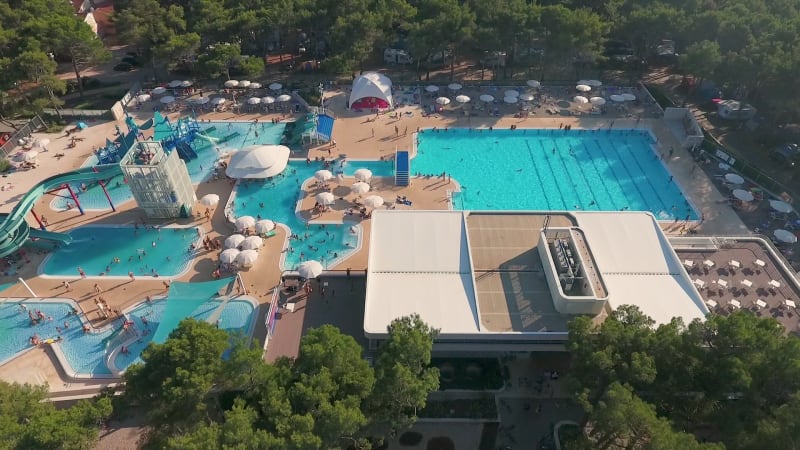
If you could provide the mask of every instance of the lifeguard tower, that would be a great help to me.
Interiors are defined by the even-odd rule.
[[[190,217],[192,207],[196,200],[194,189],[185,164],[176,152],[166,152],[160,142],[152,141],[137,142],[123,158],[120,164],[129,186],[139,206],[149,218],[167,218]]]

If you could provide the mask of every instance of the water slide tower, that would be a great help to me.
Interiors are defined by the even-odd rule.
[[[127,182],[139,206],[149,218],[167,218],[190,217],[192,207],[196,201],[195,192],[186,165],[175,151],[169,153],[165,152],[160,142],[152,141],[144,141],[135,143],[131,150],[124,156],[120,163]]]

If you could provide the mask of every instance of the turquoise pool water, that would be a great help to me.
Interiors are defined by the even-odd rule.
[[[0,362],[6,361],[30,346],[30,338],[36,333],[42,340],[55,339],[60,335],[63,339],[59,346],[73,370],[82,375],[110,375],[111,372],[105,363],[106,354],[113,349],[107,345],[117,329],[121,326],[122,319],[114,320],[114,326],[100,332],[84,333],[82,329],[83,324],[78,316],[72,314],[72,304],[63,302],[50,301],[29,301],[24,303],[29,311],[40,311],[49,318],[37,325],[31,325],[28,312],[22,309],[17,302],[0,302]],[[247,331],[253,318],[254,306],[248,301],[230,301],[220,314],[220,328],[230,331]],[[166,301],[155,301],[151,304],[142,303],[128,313],[129,318],[134,321],[138,330],[155,330]],[[118,368],[125,368],[139,360],[139,355],[149,342],[150,331],[140,341],[130,346],[128,355],[119,355],[115,361]],[[221,301],[210,301],[203,304],[190,315],[200,321],[209,318]],[[149,324],[146,328],[140,319],[145,315]]]
[[[547,129],[487,130],[451,129],[447,131],[424,130],[419,133],[418,154],[411,162],[411,173],[440,175],[444,171],[461,184],[462,191],[453,195],[454,208],[466,210],[596,210],[602,211],[627,210],[651,211],[660,219],[698,217],[656,152],[651,149],[652,139],[650,133],[637,130],[557,130]]]
[[[130,320],[134,321],[136,330],[147,330],[146,334],[139,340],[128,346],[129,354],[117,353],[113,364],[121,369],[141,361],[139,356],[149,343],[166,307],[166,301],[155,301],[150,304],[145,303],[141,304],[127,314]],[[252,320],[255,309],[253,304],[248,301],[228,301],[219,317],[219,328],[232,332],[247,332]],[[221,301],[211,301],[202,304],[188,316],[200,320],[208,320],[220,305]],[[148,323],[143,323],[142,316]]]
[[[187,169],[193,183],[197,184],[209,178],[220,155],[225,152],[233,152],[250,145],[280,144],[286,124],[239,122],[212,121],[200,123],[200,127],[208,137],[198,136],[193,145],[199,158],[186,162]],[[72,186],[83,208],[89,210],[106,210],[110,209],[108,201],[101,187],[96,183],[87,184],[84,191],[79,183]],[[115,206],[134,199],[122,175],[113,178],[107,184],[107,190]],[[56,197],[51,204],[51,208],[58,210],[63,210],[67,208],[67,202],[73,203],[71,199],[67,198]],[[92,155],[83,166],[91,166],[97,163],[97,158]],[[236,136],[226,140],[227,136]]]
[[[139,276],[151,276],[155,274],[162,276],[174,276],[184,272],[194,255],[189,250],[190,244],[196,244],[198,240],[198,228],[149,228],[126,226],[86,226],[73,229],[66,233],[73,237],[72,243],[62,246],[49,254],[39,270],[45,275],[74,277],[78,275],[78,266],[82,268],[88,276],[120,276],[127,277],[130,271]],[[117,257],[120,262],[114,262]]]
[[[290,240],[290,250],[285,255],[284,268],[293,269],[303,260],[317,260],[329,267],[334,265],[351,254],[358,243],[358,237],[348,225],[312,225],[308,226],[296,216],[295,211],[302,183],[309,178],[313,178],[315,172],[323,168],[321,163],[292,160],[282,176],[276,177],[271,181],[257,182],[242,182],[236,187],[233,212],[236,217],[247,215],[269,219],[287,226],[300,238]],[[343,167],[338,162],[330,171],[350,176],[359,168],[369,168],[375,176],[391,176],[393,172],[393,163],[389,161],[347,161]]]

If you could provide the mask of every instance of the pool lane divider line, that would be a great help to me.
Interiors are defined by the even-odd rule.
[[[603,187],[609,204],[616,210],[619,209],[614,198],[605,182],[605,177],[601,173],[597,166],[597,160],[592,154],[590,146],[584,141],[581,145],[584,151],[587,155],[592,168],[593,168],[599,182]],[[600,207],[599,203],[594,190],[590,190],[593,195],[593,199],[595,202],[595,206]],[[624,191],[622,190],[624,196]]]

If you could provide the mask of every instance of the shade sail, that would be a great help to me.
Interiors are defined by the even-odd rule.
[[[256,145],[247,147],[233,154],[226,172],[227,175],[233,178],[267,178],[280,174],[286,168],[291,151],[288,147],[279,145]]]
[[[370,97],[377,98],[386,102],[390,108],[393,106],[392,91],[392,83],[390,79],[384,75],[376,72],[367,72],[354,80],[348,104],[352,105],[361,99]]]
[[[169,288],[166,305],[159,323],[153,335],[152,342],[157,343],[163,343],[183,319],[191,317],[193,312],[204,303],[210,300],[218,295],[218,291],[236,279],[231,277],[226,279],[195,283],[172,282]]]

